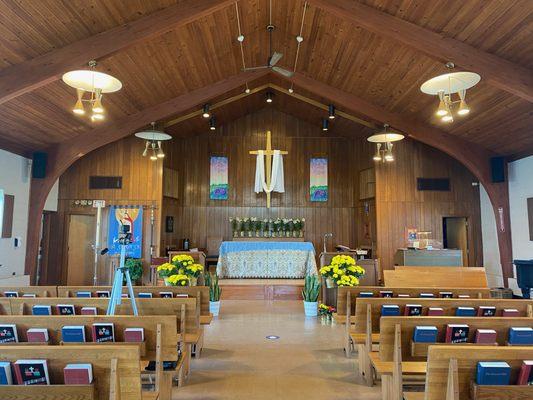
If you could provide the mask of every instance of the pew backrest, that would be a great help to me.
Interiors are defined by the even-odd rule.
[[[533,359],[533,347],[513,346],[462,346],[446,345],[444,346],[430,346],[428,355],[427,364],[426,385],[425,400],[446,400],[446,389],[448,378],[448,372],[450,359],[456,359],[458,367],[458,380],[457,378],[459,397],[461,399],[466,399],[470,398],[470,383],[475,380],[477,364],[478,361],[505,361],[512,367],[511,383],[516,382],[516,377],[523,360],[529,359]]]
[[[19,359],[46,359],[52,384],[64,384],[63,369],[69,363],[88,363],[92,365],[95,389],[99,400],[109,399],[109,390],[111,371],[111,360],[118,359],[118,367],[117,371],[120,382],[120,390],[121,400],[141,400],[141,383],[139,365],[140,358],[138,346],[97,345],[91,346],[78,345],[66,346],[17,346],[1,345],[0,350],[0,360],[14,362]],[[0,386],[0,398],[5,399],[3,392],[17,388],[21,392],[20,387],[14,387]],[[44,386],[38,387],[44,396],[47,391],[51,391],[55,389]],[[20,400],[28,399],[21,394]],[[74,397],[55,397],[58,398],[75,398]],[[17,397],[8,397],[13,400]]]
[[[440,297],[439,292],[451,292],[456,299],[459,295],[467,295],[471,298],[490,298],[490,289],[486,288],[465,288],[443,287],[438,288],[430,287],[421,287],[417,288],[407,287],[394,287],[372,286],[359,286],[357,287],[338,287],[337,304],[337,314],[340,316],[345,316],[347,307],[347,294],[350,293],[350,312],[352,316],[355,311],[355,305],[360,298],[359,296],[361,292],[373,292],[375,298],[379,297],[379,292],[384,290],[393,291],[393,298],[397,298],[398,294],[406,294],[410,296],[408,299],[417,299],[420,293],[433,293],[436,297]]]
[[[402,358],[405,361],[420,361],[420,357],[414,357],[411,353],[411,343],[415,326],[436,326],[439,332],[437,338],[437,342],[445,342],[446,324],[465,324],[469,326],[469,342],[473,342],[476,329],[494,329],[497,333],[497,343],[501,346],[505,346],[508,336],[508,331],[510,327],[526,327],[533,326],[533,318],[522,317],[518,318],[500,317],[451,317],[447,316],[431,317],[381,317],[380,322],[380,331],[379,356],[381,361],[393,361],[395,325],[400,323],[401,329],[401,336]],[[457,348],[463,346],[462,344],[456,344]]]
[[[0,289],[0,297],[5,297],[5,292],[17,292],[19,297],[21,297],[24,295],[35,295],[38,297],[57,297],[57,286],[2,286]]]
[[[157,329],[158,323],[161,327],[162,344],[161,349],[163,360],[177,360],[178,356],[176,346],[178,341],[177,326],[177,320],[175,316],[130,316],[121,315],[109,316],[34,316],[13,315],[9,316],[0,316],[0,324],[16,324],[18,333],[19,342],[27,342],[27,330],[31,328],[44,328],[48,329],[49,339],[49,343],[54,345],[62,343],[61,331],[63,326],[81,325],[85,325],[86,339],[87,343],[92,344],[92,335],[91,328],[93,323],[114,323],[115,337],[116,342],[124,342],[124,328],[144,328],[144,333],[146,350],[145,359],[155,359],[155,355],[157,348]]]
[[[421,270],[410,268],[398,270],[383,270],[385,286],[394,287],[416,287],[423,286],[436,288],[446,286],[450,287],[481,288],[488,288],[488,284],[484,268],[479,270],[475,268],[455,267],[444,268],[436,270],[422,267]]]
[[[381,309],[383,305],[398,305],[400,308],[400,314],[403,315],[406,304],[415,304],[423,306],[423,315],[427,315],[427,311],[429,307],[438,307],[442,308],[445,316],[454,316],[456,311],[457,307],[472,307],[477,308],[481,306],[496,306],[496,316],[501,316],[503,309],[513,308],[518,310],[521,317],[532,317],[531,313],[533,308],[533,300],[493,299],[478,299],[470,298],[466,299],[446,298],[436,298],[432,299],[422,298],[413,299],[407,298],[358,298],[356,305],[355,316],[354,320],[355,326],[355,333],[366,333],[366,317],[368,304],[371,306],[372,330],[373,334],[379,332],[379,323],[381,316]],[[479,317],[482,318],[493,318],[491,317]]]

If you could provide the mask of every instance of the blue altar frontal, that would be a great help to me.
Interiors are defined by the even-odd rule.
[[[219,258],[217,266],[217,272],[220,278],[302,278],[308,275],[317,274],[314,245],[309,242],[288,242],[266,241],[233,241],[229,242],[222,242],[219,253]]]

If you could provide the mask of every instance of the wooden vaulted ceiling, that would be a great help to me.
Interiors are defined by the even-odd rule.
[[[310,1],[303,30],[304,41],[301,48],[297,71],[304,76],[357,96],[388,111],[420,121],[502,155],[525,155],[533,153],[533,109],[531,101],[494,85],[482,76],[480,84],[468,92],[467,99],[472,110],[470,115],[445,126],[434,119],[435,98],[421,93],[418,86],[425,80],[445,71],[441,61],[399,41],[360,26],[320,8],[322,1]],[[120,92],[103,96],[108,116],[103,126],[168,100],[240,73],[242,65],[237,36],[235,5],[230,1],[223,7],[194,21],[125,48],[99,60],[98,68],[119,78],[125,85]],[[190,5],[192,0],[74,0],[69,2],[0,0],[0,82],[6,77],[2,73],[55,50],[179,4]],[[523,71],[533,70],[533,2],[526,0],[410,0],[366,0],[358,2],[388,15],[459,41],[515,65]],[[23,154],[46,149],[92,131],[95,125],[87,119],[74,116],[70,110],[75,99],[73,90],[57,79],[0,104],[0,147]],[[268,57],[268,39],[265,28],[268,21],[268,0],[240,0],[241,24],[245,37],[244,50],[247,66],[263,65]],[[292,69],[304,0],[272,0],[274,32],[273,48],[285,55],[279,65]],[[307,120],[316,121],[318,130],[322,111],[279,92],[274,106]],[[220,109],[218,117],[219,124],[264,106],[261,92]],[[177,136],[201,131],[205,121],[198,120],[179,123],[167,129]],[[350,122],[336,121],[339,134],[368,134],[369,128]],[[251,83],[256,86],[270,82],[288,88],[290,83],[269,74]],[[323,100],[295,86],[295,90],[319,101]],[[236,89],[213,100],[233,95],[242,89]],[[172,120],[178,115],[169,115],[163,122]],[[385,122],[370,118],[370,123]]]

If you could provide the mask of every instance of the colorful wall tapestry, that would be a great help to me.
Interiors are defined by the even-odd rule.
[[[326,158],[312,158],[310,161],[310,201],[315,202],[326,202],[328,199],[328,167],[327,169],[328,161]]]
[[[211,157],[210,162],[210,200],[228,200],[228,157]]]
[[[118,240],[120,229],[122,225],[127,225],[131,228],[129,230],[132,235],[131,244],[126,246],[126,257],[142,258],[142,245],[143,211],[142,207],[134,207],[128,206],[124,207],[116,206],[111,206],[109,213],[108,244],[109,255],[120,255],[121,246],[119,245]]]

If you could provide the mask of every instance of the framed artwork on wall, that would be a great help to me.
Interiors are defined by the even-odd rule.
[[[165,232],[168,233],[173,233],[174,231],[174,217],[172,216],[166,216],[165,223]]]
[[[210,200],[228,200],[228,157],[216,157],[214,156],[210,158]]]
[[[328,158],[310,158],[310,202],[328,202]]]

